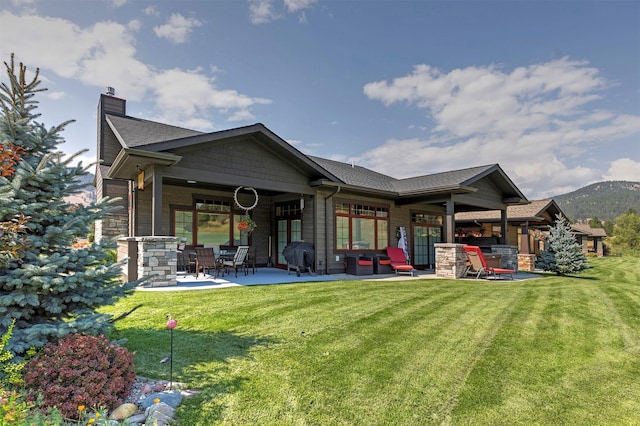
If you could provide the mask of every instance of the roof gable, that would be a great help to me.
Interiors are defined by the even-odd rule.
[[[528,204],[518,205],[509,205],[507,208],[507,219],[514,221],[545,221],[554,222],[557,214],[564,214],[552,198],[544,200],[536,200],[532,201]],[[501,218],[501,214],[499,210],[491,210],[487,211],[474,211],[457,213],[455,217],[456,221],[477,221],[498,222]]]
[[[307,175],[313,177],[316,185],[346,185],[363,192],[374,192],[391,197],[402,197],[411,198],[449,192],[472,193],[478,190],[471,186],[486,178],[507,198],[512,198],[514,202],[527,202],[526,198],[511,181],[497,164],[470,168],[403,179],[397,179],[363,167],[317,157],[307,156],[272,132],[261,123],[217,132],[205,133],[127,116],[106,115],[107,122],[124,148],[118,158],[118,164],[114,163],[110,178],[131,178],[134,174],[134,162],[136,167],[143,161],[146,165],[158,160],[166,165],[179,164],[182,159],[180,153],[202,144],[222,143],[232,139],[250,138],[257,144],[262,144],[275,154],[287,159],[292,164]]]
[[[121,143],[126,148],[140,148],[151,145],[156,143],[199,135],[204,133],[196,131],[151,121],[127,116],[122,116],[107,114],[105,118]]]

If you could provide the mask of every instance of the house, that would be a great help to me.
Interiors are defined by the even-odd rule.
[[[605,256],[604,255],[603,239],[607,237],[605,230],[602,228],[593,228],[587,224],[571,224],[571,231],[577,241],[582,246],[582,250],[585,254],[594,253],[599,257]]]
[[[129,116],[126,112],[126,101],[109,94],[101,94],[98,107],[98,134],[96,184],[98,197],[119,197],[118,202],[123,208],[96,224],[96,239],[116,237],[171,236],[187,239],[187,245],[220,244],[236,245],[249,244],[255,251],[256,264],[287,268],[281,252],[288,243],[302,240],[315,244],[315,270],[321,273],[345,272],[345,255],[384,253],[386,246],[397,246],[397,232],[401,227],[406,230],[411,261],[417,268],[434,268],[436,263],[436,243],[455,243],[455,214],[461,212],[499,210],[502,235],[506,235],[508,206],[529,203],[526,198],[497,164],[402,179],[396,179],[356,165],[305,155],[262,124],[206,133],[190,130]],[[258,226],[251,234],[237,225],[249,218]]]
[[[565,215],[553,199],[531,201],[525,205],[511,205],[507,207],[507,233],[505,237],[506,244],[518,246],[519,253],[526,254],[532,253],[538,255],[544,248],[543,241],[548,230],[554,226],[558,215]],[[495,211],[458,212],[455,217],[456,225],[456,240],[460,242],[483,246],[493,244],[498,237],[502,236],[500,224],[500,211]]]

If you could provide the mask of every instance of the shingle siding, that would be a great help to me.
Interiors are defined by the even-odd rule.
[[[213,170],[218,173],[251,178],[256,180],[287,184],[291,182],[308,186],[309,178],[290,163],[266,149],[261,145],[253,142],[249,137],[243,140],[221,141],[201,145],[194,149],[175,151],[184,158],[179,163],[179,167],[195,170]]]

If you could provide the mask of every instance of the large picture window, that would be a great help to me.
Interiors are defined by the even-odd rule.
[[[234,224],[241,220],[244,216],[233,213],[230,200],[204,199],[196,199],[192,209],[177,208],[173,210],[173,217],[174,233],[175,237],[187,238],[187,245],[230,245],[247,244],[247,235],[238,230]]]
[[[389,226],[388,211],[388,207],[342,202],[335,203],[336,241],[336,250],[382,250],[388,246],[388,232]]]

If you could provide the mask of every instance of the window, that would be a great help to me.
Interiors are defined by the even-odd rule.
[[[338,202],[335,206],[336,232],[336,250],[382,250],[388,246],[388,230],[389,226],[388,215],[388,208],[384,207],[362,204]]]
[[[178,237],[186,237],[188,245],[195,244],[202,245],[206,244],[215,245],[230,245],[246,244],[248,237],[240,232],[234,224],[241,220],[243,215],[233,214],[231,201],[214,199],[195,199],[193,209],[178,208],[173,210],[174,235]]]

